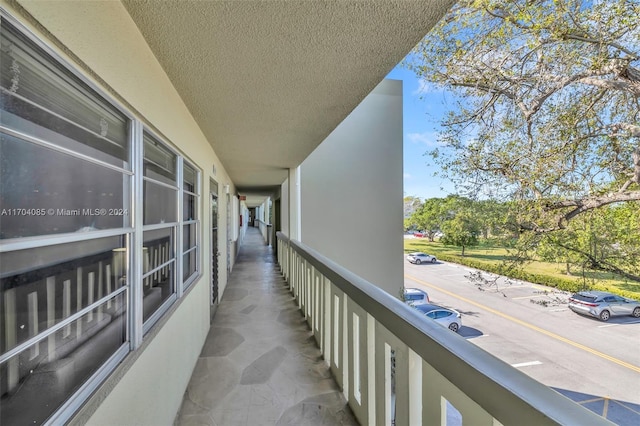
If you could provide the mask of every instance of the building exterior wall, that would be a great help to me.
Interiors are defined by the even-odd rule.
[[[329,258],[395,296],[403,285],[403,253],[402,132],[402,81],[385,80],[354,110],[300,166],[301,200],[301,241]]]
[[[283,232],[286,236],[290,235],[289,228],[289,219],[290,215],[289,210],[290,210],[289,193],[289,181],[290,180],[286,179],[281,186],[280,197],[280,206],[281,210],[280,223],[281,232]]]
[[[199,213],[204,234],[200,235],[200,278],[169,312],[144,338],[142,346],[130,354],[107,382],[80,412],[77,423],[100,424],[171,424],[182,402],[183,394],[209,328],[210,259],[209,254],[209,182],[212,177],[221,185],[231,185],[231,192],[236,191],[225,170],[128,14],[120,2],[45,2],[37,1],[9,2],[2,0],[0,4],[4,10],[33,32],[43,43],[54,50],[86,78],[132,112],[136,117],[163,137],[201,169],[201,199]],[[220,260],[235,260],[235,253],[227,254],[226,197],[220,196],[219,238]],[[227,280],[227,269],[223,263],[219,268],[220,295],[224,290]],[[213,164],[217,170],[217,175],[212,175]]]

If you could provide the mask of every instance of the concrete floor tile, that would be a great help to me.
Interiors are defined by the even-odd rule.
[[[227,396],[223,405],[220,405],[213,409],[212,412],[220,412],[230,410],[246,410],[250,403],[252,396],[253,390],[251,386],[237,386],[229,392]]]
[[[245,341],[245,338],[233,328],[221,327],[211,327],[208,337],[199,356],[203,357],[226,356],[239,346]]]
[[[208,408],[203,407],[195,403],[188,398],[188,393],[186,393],[184,398],[180,409],[179,414],[182,417],[186,416],[190,416],[207,415],[208,411]]]
[[[187,388],[187,393],[186,397],[195,405],[205,410],[210,410],[218,405],[222,403],[227,394],[237,386],[240,378],[240,372],[235,365],[225,358],[200,358],[197,363],[191,380]]]
[[[267,382],[273,372],[280,364],[286,354],[286,351],[283,347],[279,346],[264,353],[252,363],[246,367],[242,374],[240,382],[241,385],[254,384],[259,384]]]
[[[252,304],[241,310],[240,312],[247,315],[252,313],[255,309],[257,305],[253,304]]]
[[[227,288],[222,296],[221,301],[236,301],[241,300],[248,296],[249,296],[249,290],[244,288],[234,288]]]
[[[244,409],[232,410],[223,410],[218,413],[213,413],[212,416],[214,420],[218,424],[222,426],[249,426],[248,419],[248,411],[246,407]]]
[[[261,406],[250,406],[247,418],[248,425],[275,425],[285,410],[281,407],[276,405],[271,406],[267,405]]]
[[[227,327],[231,328],[240,327],[251,323],[252,319],[246,315],[244,315],[236,310],[230,313],[221,312],[217,312],[213,322],[216,327]]]
[[[204,414],[200,415],[188,415],[180,416],[178,420],[174,425],[187,426],[219,426],[209,415]]]

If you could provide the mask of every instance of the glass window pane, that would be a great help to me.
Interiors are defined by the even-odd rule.
[[[197,220],[197,203],[196,196],[187,193],[183,193],[183,221],[193,220]]]
[[[128,139],[129,119],[88,86],[15,29],[4,18],[2,20],[0,64],[1,84],[3,88],[0,122],[10,128],[86,154],[106,162],[125,168],[129,167],[129,148]]]
[[[51,335],[44,338],[22,352],[0,364],[0,392],[1,396],[0,425],[12,425],[41,424],[92,375],[127,341],[126,326],[126,298],[124,294],[120,294]]]
[[[192,193],[196,193],[196,186],[197,174],[196,170],[192,166],[185,162],[184,161],[183,174],[183,189]]]
[[[173,185],[177,185],[177,175],[176,171],[177,165],[177,155],[171,151],[163,144],[148,134],[144,132],[144,176],[165,183]]]
[[[175,260],[175,256],[173,248],[174,236],[174,228],[172,228],[149,231],[144,231],[144,252],[146,257],[143,261],[143,269],[147,271],[143,279],[143,320],[146,321],[160,306],[165,300],[175,293],[174,276]]]
[[[144,180],[144,225],[175,222],[177,221],[177,197],[178,191],[149,181]]]
[[[0,265],[0,300],[2,316],[0,323],[17,324],[10,338],[0,339],[0,351],[5,352],[94,303],[126,284],[127,259],[126,236],[120,236],[2,253]]]
[[[183,251],[186,251],[192,247],[196,246],[197,240],[197,229],[196,224],[183,225]]]
[[[197,248],[183,255],[183,282],[189,280],[187,279],[196,273],[197,265]]]
[[[130,213],[123,203],[129,192],[129,176],[44,147],[20,140],[8,135],[0,134],[0,215],[0,238],[2,239],[73,232],[85,232],[100,229],[112,229],[130,226]]]

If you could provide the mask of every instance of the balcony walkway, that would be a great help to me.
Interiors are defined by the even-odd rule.
[[[318,425],[358,425],[322,358],[311,333],[281,275],[270,246],[266,246],[258,229],[249,227],[237,260],[187,389],[183,403],[175,422],[177,426],[208,425],[222,426],[271,425],[311,426]]]

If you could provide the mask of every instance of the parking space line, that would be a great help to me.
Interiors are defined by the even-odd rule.
[[[639,324],[640,322],[640,321],[628,321],[630,322],[618,323],[611,323],[598,326],[596,327],[599,328],[603,328],[616,326],[620,325]]]
[[[514,364],[511,364],[512,367],[516,368],[530,366],[536,365],[540,365],[543,363],[539,361],[529,361],[531,362],[526,362]]]
[[[530,286],[532,288],[540,290],[547,291],[547,289],[546,287],[535,284],[532,283]]]
[[[503,313],[497,310],[481,304],[470,299],[461,296],[455,293],[429,283],[406,274],[405,273],[404,277],[411,280],[441,292],[475,306],[530,329],[575,347],[599,357],[610,361],[633,371],[640,373],[640,367],[618,359],[602,352],[595,350],[587,346],[571,340],[562,336],[509,315]]]
[[[619,405],[632,412],[636,414],[640,415],[640,412],[627,405],[626,404],[626,403],[616,400],[614,401]]]
[[[547,295],[528,295],[530,296],[526,296],[512,297],[512,300],[516,300],[530,298],[535,298],[544,297]]]

